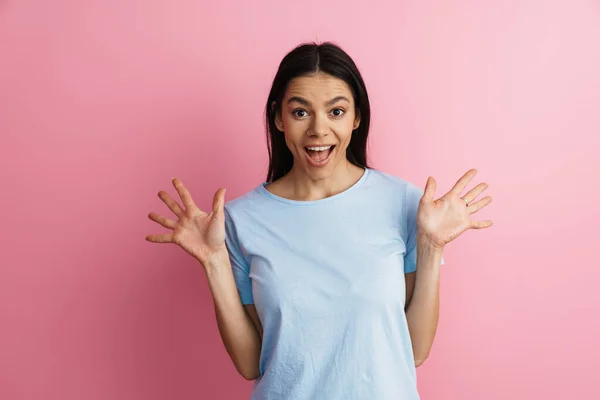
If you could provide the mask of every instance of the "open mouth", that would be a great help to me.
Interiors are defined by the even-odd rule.
[[[309,162],[313,165],[317,166],[321,166],[325,165],[328,161],[336,145],[325,145],[323,146],[309,146],[304,148],[307,154]]]

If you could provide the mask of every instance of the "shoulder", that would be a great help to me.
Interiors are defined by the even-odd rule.
[[[266,196],[261,193],[263,189],[262,183],[253,189],[239,196],[225,202],[224,209],[226,218],[230,219],[234,219],[234,216],[242,216],[253,210],[264,208],[264,204],[266,200]]]
[[[388,173],[377,170],[371,170],[372,191],[379,206],[395,220],[400,221],[403,227],[404,236],[408,235],[408,226],[411,226],[416,219],[416,215],[418,210],[420,201],[423,195],[424,191],[419,185],[407,179]]]
[[[410,198],[423,193],[423,189],[413,182],[396,175],[371,168],[369,170],[369,176],[370,186],[379,188],[391,191],[395,194],[403,197]]]

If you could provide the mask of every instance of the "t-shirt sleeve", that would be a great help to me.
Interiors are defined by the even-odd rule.
[[[242,253],[235,225],[228,210],[225,209],[226,246],[228,251],[234,277],[237,288],[242,304],[254,304],[254,301],[252,291],[252,281],[250,277],[250,265],[246,258]]]
[[[405,209],[406,213],[405,218],[407,230],[406,252],[404,259],[404,273],[411,273],[416,271],[417,257],[417,214],[420,200],[424,194],[424,190],[413,184],[409,183],[406,190]],[[441,265],[445,264],[442,257]]]

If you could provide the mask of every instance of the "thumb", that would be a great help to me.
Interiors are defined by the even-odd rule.
[[[221,216],[222,215],[224,211],[225,195],[226,189],[224,188],[220,188],[215,194],[213,200],[212,213],[215,215]]]
[[[423,198],[428,202],[433,201],[437,184],[436,180],[431,176],[429,176],[424,190]]]

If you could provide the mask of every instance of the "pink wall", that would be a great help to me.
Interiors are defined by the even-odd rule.
[[[600,350],[598,232],[600,218],[598,182],[600,139],[600,4],[596,1],[362,1],[304,2],[75,0],[39,1],[0,0],[0,209],[2,213],[0,264],[0,398],[60,400],[245,399],[251,384],[238,377],[219,339],[204,273],[199,264],[176,247],[145,243],[144,236],[164,230],[146,218],[149,211],[168,212],[155,194],[163,188],[174,194],[169,178],[179,176],[202,207],[208,207],[218,186],[228,187],[228,199],[243,194],[264,178],[267,160],[262,120],[263,104],[279,59],[303,40],[335,40],[347,49],[364,73],[373,104],[372,157],[374,166],[424,185],[428,173],[438,178],[440,195],[469,167],[479,168],[478,180],[490,182],[494,204],[476,216],[495,220],[493,229],[466,233],[448,247],[442,281],[442,316],[432,355],[418,371],[423,400],[599,399]]]

